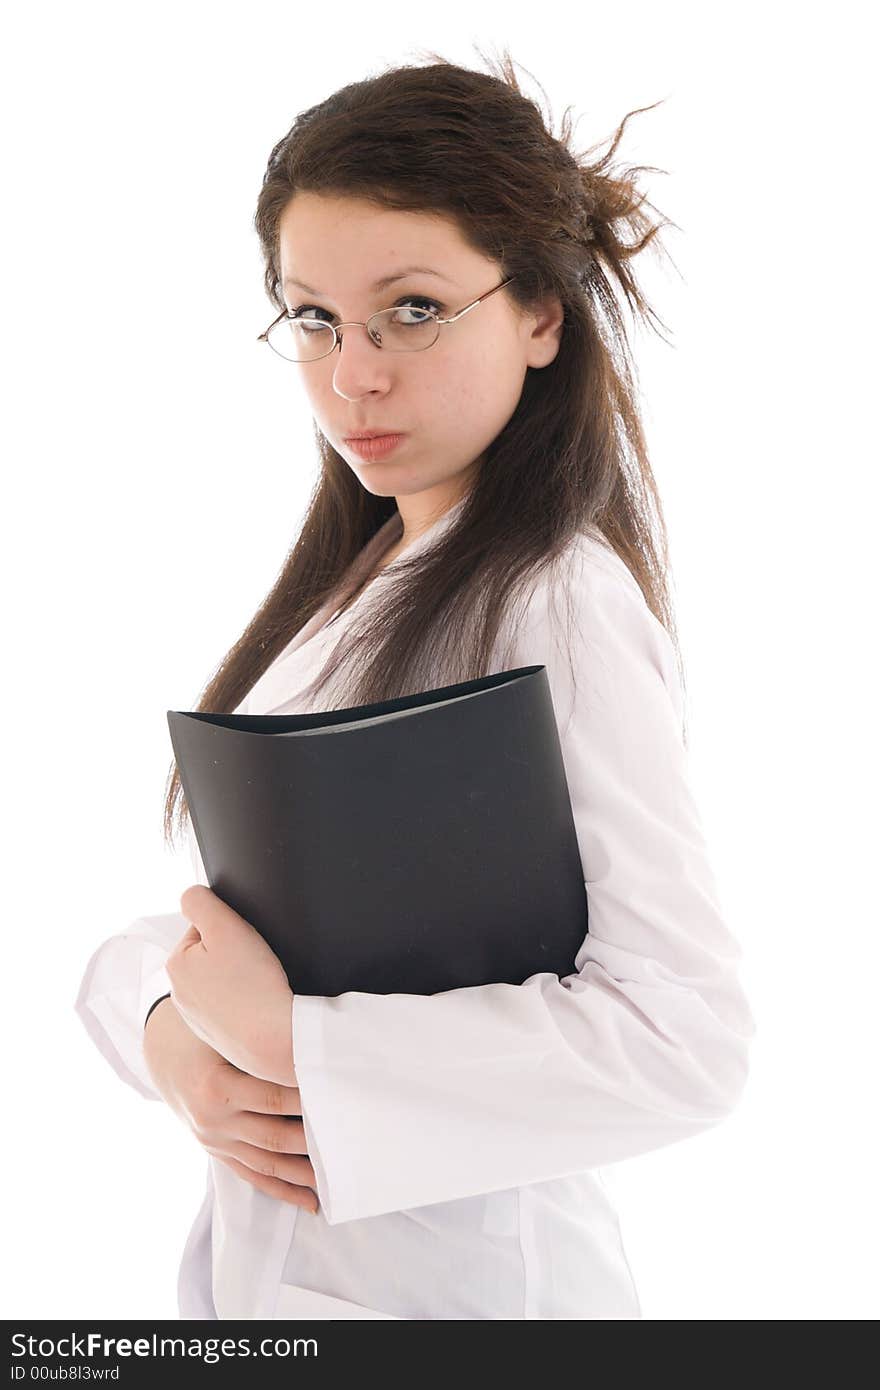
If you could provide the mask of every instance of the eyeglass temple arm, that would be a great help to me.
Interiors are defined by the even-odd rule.
[[[439,318],[438,323],[449,323],[454,322],[496,292],[503,288],[513,280],[517,276],[510,276],[487,292],[480,296],[453,315],[447,318]]]
[[[268,334],[275,325],[288,315],[288,310],[284,309],[263,332],[258,335],[257,341],[267,341]]]

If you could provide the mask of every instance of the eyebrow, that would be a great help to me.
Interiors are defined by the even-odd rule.
[[[382,278],[373,284],[372,289],[373,293],[379,293],[397,281],[413,274],[431,275],[459,288],[454,281],[431,268],[419,266],[411,266]],[[307,292],[323,298],[327,297],[323,292],[316,290],[291,276],[284,276],[283,286],[294,285]]]

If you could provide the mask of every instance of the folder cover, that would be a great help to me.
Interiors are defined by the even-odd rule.
[[[258,930],[282,962],[294,993],[333,996],[349,991],[426,994],[494,982],[520,983],[536,972],[570,973],[589,926],[585,882],[546,668],[537,664],[380,702],[309,714],[254,715],[167,711],[171,742],[196,837],[211,890]]]

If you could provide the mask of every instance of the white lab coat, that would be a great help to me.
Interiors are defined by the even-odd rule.
[[[210,1156],[205,1197],[184,1251],[177,1287],[182,1318],[640,1318],[642,1313],[601,1167],[684,1139],[718,1123],[736,1107],[745,1083],[755,1023],[736,968],[742,951],[724,920],[690,784],[681,730],[682,694],[670,638],[648,608],[633,576],[598,531],[579,535],[564,556],[562,598],[546,574],[536,582],[526,607],[510,620],[516,646],[499,669],[541,663],[547,667],[586,881],[590,928],[568,977],[538,972],[521,985],[493,984],[423,996],[347,993],[335,998],[294,995],[293,1042],[307,1144],[322,1208],[315,1215],[268,1197]],[[85,971],[75,1005],[90,1035],[121,1078],[148,1098],[160,1099],[142,1058],[143,1018],[151,1002],[171,988],[163,962],[188,925],[178,912],[140,918],[97,948]],[[308,686],[353,613],[380,599],[394,565],[373,580],[344,614],[335,612],[348,590],[339,590],[290,642],[237,709],[267,715],[309,709]],[[352,589],[401,533],[394,515],[364,549],[350,579]],[[400,555],[426,545],[459,513],[461,501]],[[566,596],[574,601],[574,684],[566,653]],[[207,882],[194,839],[189,835],[197,881]]]

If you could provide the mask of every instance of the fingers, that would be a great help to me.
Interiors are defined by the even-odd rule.
[[[237,1139],[273,1154],[308,1155],[308,1148],[302,1121],[291,1117],[270,1118],[259,1114],[242,1113],[229,1117],[228,1123]]]
[[[317,1212],[319,1204],[316,1193],[308,1187],[294,1184],[254,1170],[232,1157],[216,1153],[215,1156],[241,1178],[269,1196],[303,1208],[313,1213]]]
[[[270,1151],[243,1141],[233,1141],[222,1145],[227,1156],[233,1157],[250,1169],[266,1177],[276,1178],[288,1183],[313,1187],[317,1183],[312,1165],[307,1156],[295,1155]]]
[[[242,1071],[238,1071],[236,1080],[231,1088],[232,1093],[230,1100],[233,1106],[244,1111],[281,1116],[301,1116],[302,1112],[299,1088],[262,1080]]]
[[[167,957],[166,967],[173,985],[175,979],[180,979],[180,965],[185,962],[187,952],[194,949],[201,952],[205,950],[199,930],[194,924],[190,924],[185,933],[177,942]]]
[[[271,1152],[245,1142],[229,1141],[219,1146],[206,1146],[209,1152],[222,1159],[233,1159],[253,1176],[270,1179],[283,1185],[315,1190],[316,1179],[312,1165],[307,1157],[286,1155]]]
[[[198,928],[195,924],[191,924],[184,935],[176,945],[175,951],[183,953],[189,948],[195,946],[199,946],[204,949],[200,932]]]
[[[204,885],[197,884],[189,887],[184,891],[179,900],[181,913],[191,924],[197,916],[200,922],[217,901],[215,893]]]
[[[180,897],[181,914],[192,924],[198,922],[199,936],[209,943],[215,936],[219,940],[224,930],[245,928],[250,933],[255,929],[231,907],[204,885],[196,884],[187,888]]]

